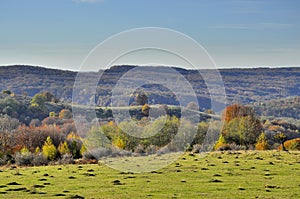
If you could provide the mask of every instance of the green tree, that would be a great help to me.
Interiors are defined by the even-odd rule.
[[[42,153],[46,158],[50,160],[54,160],[56,156],[57,152],[56,148],[53,144],[51,139],[50,136],[48,136],[42,148]]]
[[[44,109],[45,107],[45,103],[47,99],[46,99],[45,95],[41,94],[37,94],[32,98],[31,102],[31,106],[38,107],[41,109]]]

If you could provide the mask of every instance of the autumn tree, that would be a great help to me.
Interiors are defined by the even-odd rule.
[[[148,104],[144,104],[142,107],[142,114],[147,117],[149,116],[150,106]]]
[[[237,104],[233,104],[235,105],[228,106],[225,110],[223,114],[224,125],[222,131],[223,136],[224,134],[225,140],[229,143],[234,143],[248,146],[256,143],[256,140],[259,135],[262,131],[262,127],[261,123],[257,117],[256,116],[254,110],[250,107]]]
[[[48,136],[42,148],[42,153],[46,158],[50,160],[54,160],[56,156],[57,152],[56,148],[53,144],[51,138]]]
[[[255,149],[258,150],[266,150],[270,148],[268,147],[270,147],[266,137],[265,133],[261,133],[258,138],[257,141],[257,143],[255,145]]]
[[[59,118],[64,119],[71,119],[73,115],[72,116],[72,112],[68,109],[62,109],[59,113]]]

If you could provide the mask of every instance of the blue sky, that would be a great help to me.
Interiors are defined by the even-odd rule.
[[[202,45],[209,53],[219,67],[246,67],[269,66],[300,66],[300,1],[295,0],[189,0],[0,0],[0,65],[19,64],[29,64],[64,69],[77,70],[85,57],[96,45],[110,36],[129,29],[143,27],[160,27],[174,29],[190,36]]]

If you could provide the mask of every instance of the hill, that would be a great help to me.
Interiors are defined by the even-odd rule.
[[[292,68],[264,68],[230,69],[220,69],[220,73],[224,81],[227,98],[227,104],[237,103],[248,104],[256,102],[262,102],[300,95],[300,67],[294,67]],[[73,71],[68,71],[55,69],[51,69],[33,66],[17,65],[5,66],[0,67],[0,90],[9,90],[17,94],[24,94],[32,96],[43,91],[49,91],[59,98],[61,101],[70,102],[72,98],[72,94],[73,86],[77,73]],[[104,72],[97,88],[96,104],[100,106],[108,106],[110,102],[111,91],[123,74],[136,66],[115,66],[105,71]],[[180,68],[174,68],[180,73],[190,82],[200,102],[201,108],[206,109],[210,108],[209,94],[206,85],[202,78],[196,70],[188,70]],[[154,99],[156,104],[164,104],[177,105],[178,103],[175,95],[168,89],[160,85],[146,85],[144,88],[149,96],[149,100]],[[202,70],[203,74],[213,78],[209,70]],[[90,75],[97,75],[96,71]],[[148,75],[156,75],[150,73]]]

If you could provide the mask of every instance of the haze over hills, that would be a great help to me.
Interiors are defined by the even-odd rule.
[[[262,102],[296,96],[300,96],[300,67],[292,67],[290,68],[258,68],[236,69],[220,69],[219,71],[223,79],[227,98],[227,104],[237,103],[248,104],[258,102]],[[45,68],[33,66],[19,65],[5,66],[0,67],[0,90],[9,90],[17,94],[25,94],[32,96],[43,91],[49,91],[59,98],[63,101],[71,102],[73,86],[77,73],[72,71]],[[96,100],[96,104],[100,106],[108,106],[110,103],[111,90],[123,74],[137,66],[130,66],[116,66],[104,71],[97,88]],[[188,80],[192,86],[199,100],[201,108],[210,109],[209,93],[203,79],[198,71],[179,68],[173,68]],[[144,90],[148,95],[150,102],[153,98],[157,104],[178,104],[176,97],[169,89],[159,85],[145,85]],[[201,73],[208,76],[213,79],[215,75],[210,73],[210,70],[203,70]],[[151,67],[148,67],[149,71],[149,75],[156,75],[151,73]],[[90,75],[99,75],[95,72],[90,72]]]

